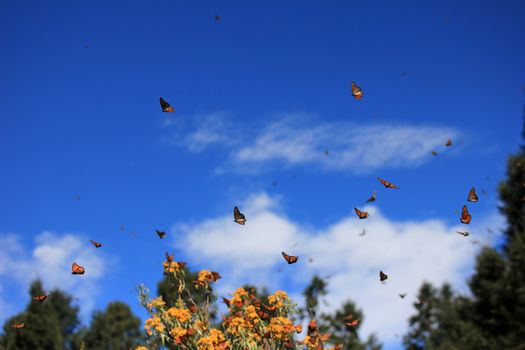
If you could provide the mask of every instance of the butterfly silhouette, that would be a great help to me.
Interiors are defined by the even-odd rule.
[[[47,299],[47,296],[45,295],[41,295],[37,296],[34,296],[32,299],[36,301],[42,302]]]
[[[156,229],[156,232],[160,239],[164,238],[164,237],[166,234],[166,232]]]
[[[361,88],[355,84],[356,83],[352,81],[351,89],[352,91],[352,95],[353,95],[355,99],[359,100],[362,99],[363,95],[363,92]]]
[[[223,303],[227,305],[229,308],[230,306],[230,300],[224,297],[222,297],[222,299]]]
[[[233,213],[234,217],[234,222],[235,222],[241,225],[245,225],[246,220],[245,215],[240,212],[238,208],[235,205]]]
[[[398,187],[392,183],[386,180],[382,179],[378,177],[377,176],[378,181],[387,188],[399,189],[399,187]]]
[[[161,97],[160,98],[160,103],[162,110],[162,112],[175,112],[175,111],[172,106]]]
[[[165,253],[165,254],[167,262],[173,262],[174,256],[174,254],[170,255],[166,252]]]
[[[433,150],[432,152],[431,150],[432,155],[437,156],[438,154],[439,153]]]
[[[84,267],[81,266],[74,262],[72,265],[72,274],[77,275],[81,275],[85,273],[85,271]]]
[[[453,143],[451,139],[449,138],[445,144],[446,147],[449,147],[453,145]]]
[[[385,281],[388,277],[385,273],[382,272],[384,271],[380,271],[379,276],[380,276],[380,280],[381,282]]]
[[[472,187],[469,192],[468,196],[467,201],[472,202],[477,202],[479,198],[478,197],[477,195],[474,187]]]
[[[469,236],[470,233],[467,231],[456,231],[457,233],[462,235],[466,237]]]
[[[406,293],[400,293],[399,296],[402,300],[403,299],[406,297]]]
[[[286,254],[285,252],[281,252],[283,257],[286,261],[289,264],[293,264],[297,262],[298,260],[298,256],[294,256]]]
[[[364,219],[368,218],[369,215],[368,212],[364,212],[354,207],[355,212],[359,218],[360,219]]]
[[[368,203],[373,202],[376,200],[376,191],[373,191],[372,196],[369,198],[368,198],[366,202]]]
[[[364,236],[366,234],[366,230],[364,228],[362,232],[357,235],[361,236]]]
[[[101,243],[91,240],[90,241],[96,248],[100,248],[102,245]]]
[[[469,214],[468,209],[466,205],[464,205],[462,209],[461,215],[460,219],[461,223],[465,224],[469,224],[472,218],[473,217]]]

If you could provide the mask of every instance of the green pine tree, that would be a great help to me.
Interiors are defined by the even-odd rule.
[[[94,350],[123,350],[132,348],[142,341],[142,334],[140,328],[141,322],[139,318],[134,315],[127,304],[120,302],[113,302],[109,304],[104,312],[95,312],[92,319],[91,326],[87,331],[83,340],[87,349]]]

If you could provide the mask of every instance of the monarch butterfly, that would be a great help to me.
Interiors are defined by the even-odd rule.
[[[289,264],[293,264],[297,262],[298,260],[298,256],[295,256],[289,255],[282,251],[282,253],[281,251],[283,257],[286,261]]]
[[[79,275],[84,274],[85,272],[85,268],[81,266],[74,262],[72,265],[72,274]]]
[[[386,274],[381,271],[380,270],[379,277],[380,275],[380,280],[381,282],[385,281],[388,277]]]
[[[360,220],[361,219],[365,219],[369,216],[368,212],[364,212],[356,208],[354,208],[354,209],[356,213]]]
[[[234,222],[235,222],[241,225],[245,225],[246,220],[245,215],[240,212],[238,208],[235,205],[233,213],[234,217]]]
[[[355,84],[356,83],[352,81],[351,89],[352,91],[352,95],[353,95],[355,99],[359,100],[362,99],[363,95],[363,92],[361,88]]]
[[[477,202],[479,198],[478,197],[475,191],[475,189],[476,188],[472,187],[469,192],[467,200],[470,202]]]
[[[96,248],[100,248],[102,245],[101,243],[91,240],[90,241]]]
[[[25,326],[25,324],[23,323],[19,323],[21,324],[14,324],[13,323],[12,328],[19,329],[24,328]]]
[[[230,300],[224,297],[222,297],[222,300],[224,304],[226,304],[227,307],[230,307]]]
[[[162,112],[175,112],[175,111],[172,106],[161,97],[160,98],[160,103],[162,110]]]
[[[165,253],[165,254],[167,262],[173,262],[174,256],[174,254],[170,255],[166,252]]]
[[[468,209],[466,205],[464,205],[462,209],[460,221],[464,224],[469,224],[472,218],[468,211]]]
[[[212,270],[211,274],[212,272],[212,278],[214,282],[220,279],[221,278],[222,278],[220,274],[217,272],[213,272]]]
[[[156,232],[160,239],[164,238],[164,237],[166,234],[166,232],[156,229]]]
[[[385,186],[385,188],[390,188],[399,189],[399,187],[398,187],[392,183],[383,179],[382,179],[378,177],[377,178],[381,184]]]
[[[368,203],[373,202],[376,200],[376,191],[373,191],[372,196],[369,198],[368,198],[366,202]]]
[[[47,296],[45,295],[41,295],[37,296],[34,296],[32,299],[36,301],[42,302],[47,299]]]
[[[400,293],[399,296],[400,298],[404,299],[406,297],[406,293]]]
[[[449,138],[445,144],[446,147],[449,147],[453,145],[453,143],[451,139]]]
[[[470,233],[466,231],[456,231],[457,233],[462,235],[466,237],[469,236]]]
[[[345,325],[349,327],[354,327],[358,325],[359,321],[359,319],[356,319],[350,322],[345,322]]]
[[[431,150],[432,155],[437,156],[438,154],[438,152],[433,150],[432,152]]]

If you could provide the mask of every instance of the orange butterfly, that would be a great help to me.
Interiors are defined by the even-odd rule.
[[[468,196],[467,201],[472,202],[477,202],[479,198],[478,197],[475,191],[475,189],[476,188],[472,187],[469,192]]]
[[[473,217],[469,214],[468,209],[466,205],[464,205],[462,209],[461,216],[460,221],[461,219],[461,223],[465,224],[469,224],[472,218]]]
[[[215,282],[221,278],[222,278],[220,274],[217,272],[213,272],[212,270],[211,274],[212,272],[212,278],[214,282]]]
[[[175,111],[172,106],[161,97],[160,98],[160,103],[162,110],[162,112],[175,112]]]
[[[354,327],[358,325],[359,321],[359,319],[356,319],[352,321],[348,323],[349,322],[345,322],[345,325],[349,327]]]
[[[101,243],[91,240],[90,241],[96,248],[100,248],[102,245]]]
[[[366,202],[368,203],[373,202],[376,200],[376,191],[373,191],[372,195],[369,199],[368,198]]]
[[[21,324],[14,324],[13,323],[12,328],[19,329],[24,328],[25,326],[25,324],[23,323],[19,323]]]
[[[288,264],[292,264],[297,262],[298,260],[298,256],[293,256],[289,255],[284,252],[281,252],[284,259],[285,259]]]
[[[398,189],[400,188],[390,182],[385,180],[378,177],[377,178],[381,184],[385,186],[385,188],[389,188]]]
[[[47,299],[47,296],[45,295],[41,295],[37,296],[34,296],[32,299],[36,301],[42,302]]]
[[[156,229],[156,232],[160,239],[164,238],[164,237],[166,234],[166,232]]]
[[[385,281],[388,277],[386,274],[381,271],[380,270],[379,277],[380,275],[380,280],[381,282]]]
[[[170,255],[166,252],[165,253],[165,257],[166,255],[167,262],[173,262],[174,256],[174,254]]]
[[[360,220],[361,219],[365,219],[369,216],[368,212],[364,212],[354,207],[354,209],[356,213]]]
[[[351,89],[352,91],[352,95],[358,100],[362,99],[363,95],[363,92],[361,88],[355,84],[356,83],[352,81]]]
[[[86,273],[84,267],[81,266],[74,262],[72,265],[72,274],[79,275]]]
[[[452,145],[453,143],[451,139],[449,138],[445,145],[447,147],[453,146]]]
[[[237,206],[235,206],[233,216],[234,214],[234,222],[235,222],[241,225],[245,225],[246,220],[245,215],[240,212]]]

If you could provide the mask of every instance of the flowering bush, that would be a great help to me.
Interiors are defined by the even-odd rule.
[[[213,291],[212,284],[221,278],[219,273],[206,270],[200,271],[196,280],[192,281],[195,288],[204,292],[205,298],[198,305],[185,284],[185,263],[173,261],[173,256],[166,255],[167,260],[163,263],[164,274],[174,282],[179,295],[175,303],[171,308],[161,296],[150,300],[148,289],[139,286],[139,300],[151,316],[145,321],[144,327],[149,337],[148,346],[139,346],[136,350],[156,349],[160,345],[169,345],[173,348],[200,350],[211,350],[292,349],[323,350],[323,344],[328,338],[328,334],[320,334],[316,322],[312,320],[308,325],[307,334],[302,341],[296,341],[296,334],[302,332],[302,326],[293,324],[293,314],[298,312],[286,292],[279,290],[267,297],[267,304],[255,296],[253,290],[241,288],[235,290],[231,299],[222,298],[228,308],[228,314],[224,316],[220,324],[213,326],[210,317],[211,302]],[[334,348],[341,349],[341,345]]]

